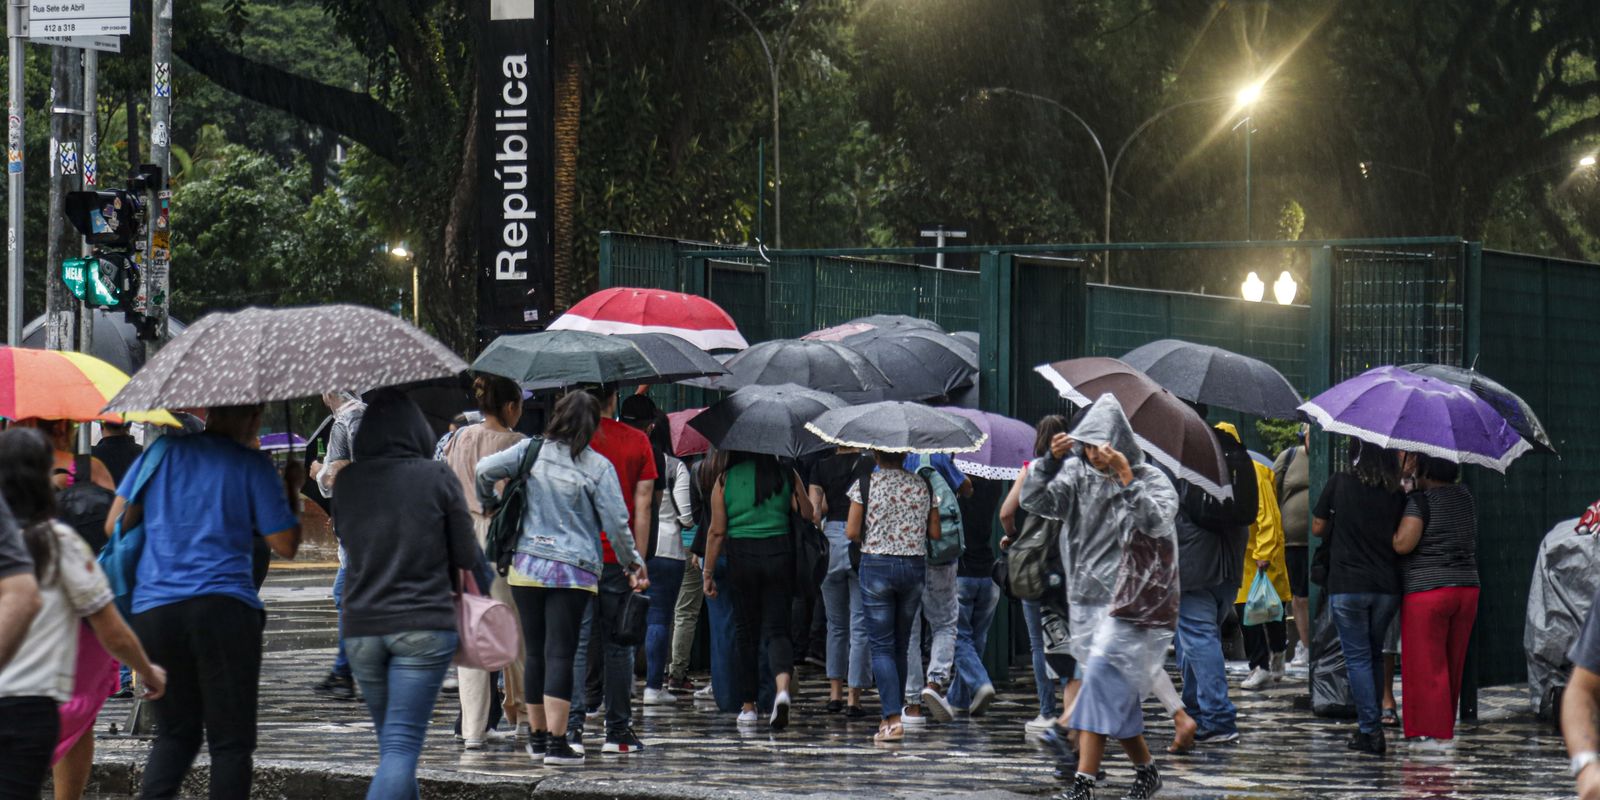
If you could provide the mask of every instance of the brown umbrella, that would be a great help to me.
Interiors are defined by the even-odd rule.
[[[1113,358],[1089,357],[1061,361],[1036,367],[1036,371],[1052,383],[1063,397],[1080,406],[1087,406],[1103,394],[1112,394],[1121,405],[1145,454],[1160,464],[1176,477],[1201,488],[1215,497],[1226,499],[1232,496],[1226,464],[1214,432],[1196,412],[1174,395],[1126,363]]]

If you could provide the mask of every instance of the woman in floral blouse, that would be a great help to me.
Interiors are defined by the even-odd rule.
[[[879,471],[863,478],[847,492],[851,503],[846,531],[849,540],[861,544],[860,587],[870,643],[873,672],[882,702],[882,720],[875,742],[902,741],[901,711],[904,705],[903,688],[911,626],[917,624],[925,575],[927,540],[940,538],[938,510],[927,480],[902,468],[906,454],[875,452]]]

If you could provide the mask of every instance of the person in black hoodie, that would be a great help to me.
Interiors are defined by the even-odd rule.
[[[461,484],[446,464],[433,460],[434,436],[417,404],[395,389],[375,391],[353,443],[354,461],[342,471],[332,500],[333,518],[347,554],[343,635],[352,668],[370,712],[380,743],[380,761],[367,798],[417,798],[416,766],[436,698],[458,644],[453,601],[452,570],[471,570],[480,557]]]

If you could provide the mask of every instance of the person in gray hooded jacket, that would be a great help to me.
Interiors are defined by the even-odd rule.
[[[1142,698],[1155,687],[1177,618],[1176,492],[1166,474],[1147,462],[1118,401],[1108,393],[1091,405],[1069,434],[1056,436],[1048,456],[1031,465],[1021,503],[1028,512],[1063,521],[1061,549],[1067,576],[1074,654],[1083,666],[1082,686],[1068,717],[1068,726],[1082,732],[1070,800],[1092,800],[1107,737],[1118,739],[1136,767],[1136,778],[1127,798],[1150,798],[1161,788],[1161,780],[1143,736]],[[1047,731],[1048,739],[1064,739],[1064,730]]]

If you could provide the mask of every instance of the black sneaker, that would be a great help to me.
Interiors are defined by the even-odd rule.
[[[673,693],[692,694],[697,690],[697,686],[692,680],[686,677],[668,678],[666,688]]]
[[[543,764],[550,766],[571,766],[584,764],[585,756],[580,750],[575,750],[572,745],[567,739],[559,737],[550,737],[547,743],[547,748],[543,756]]]
[[[1381,756],[1386,754],[1387,747],[1385,735],[1381,728],[1373,733],[1356,732],[1352,737],[1347,746],[1350,750]]]
[[[526,737],[525,750],[532,760],[538,761],[544,758],[551,738],[550,732],[541,730],[533,731]]]
[[[842,700],[830,700],[825,707],[826,713],[833,714],[844,713],[847,704]]]
[[[1218,744],[1229,743],[1237,741],[1240,735],[1237,730],[1227,732],[1215,731],[1202,731],[1196,734],[1195,739],[1196,744]]]
[[[1071,788],[1066,792],[1058,796],[1053,800],[1094,800],[1096,783],[1095,779],[1078,773],[1074,778]]]
[[[625,727],[616,733],[608,733],[602,752],[609,755],[622,755],[639,753],[645,751],[645,746],[630,727]]]
[[[844,712],[847,719],[859,719],[864,718],[868,715],[864,707],[860,705],[847,705]]]
[[[344,701],[351,701],[356,699],[356,691],[353,678],[330,673],[320,683],[313,687],[313,692],[318,695]]]
[[[133,697],[133,688],[131,682],[121,684],[118,690],[111,695],[109,699],[128,699]]]
[[[585,755],[584,736],[584,730],[580,727],[573,727],[567,732],[566,741],[571,749],[580,756]]]
[[[1133,784],[1122,800],[1148,800],[1156,795],[1162,787],[1163,783],[1158,770],[1153,762],[1149,765],[1135,765],[1135,779]]]

